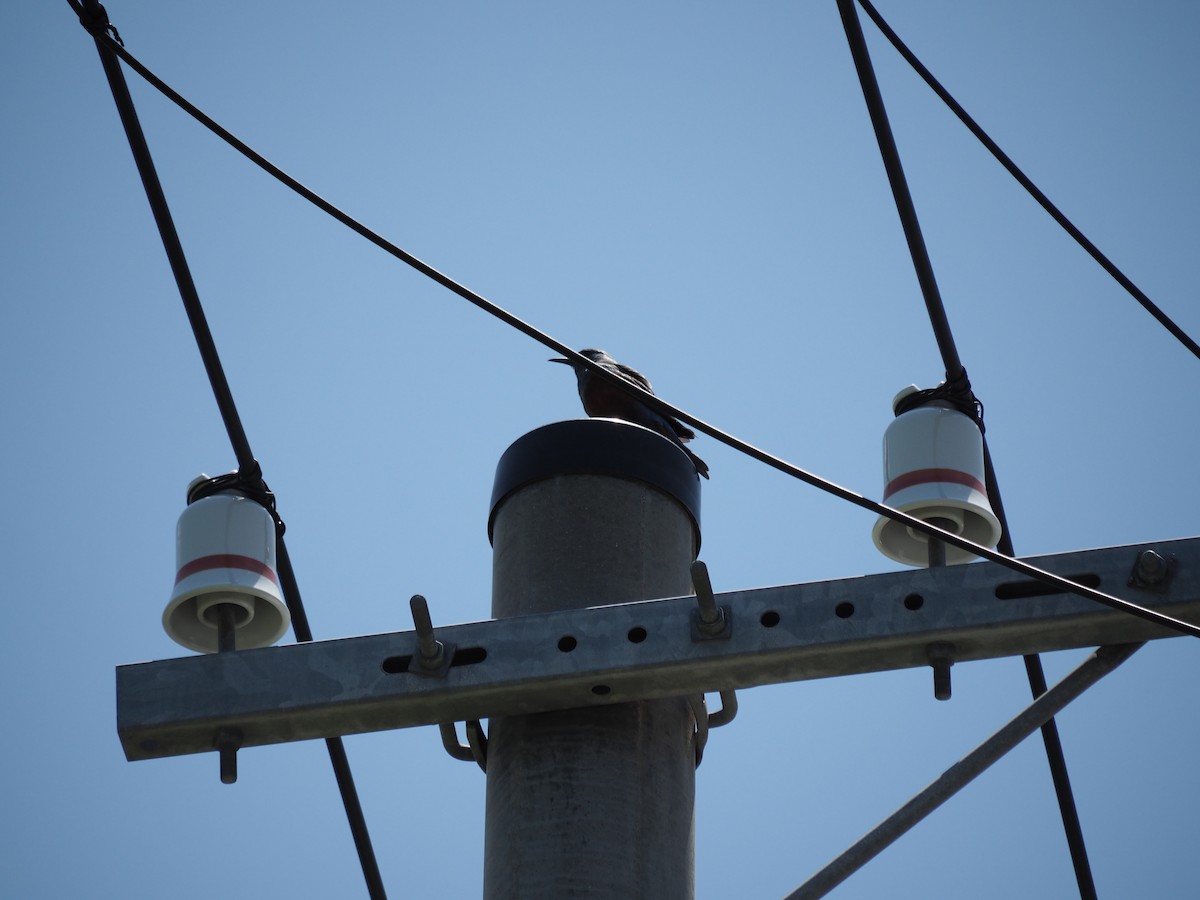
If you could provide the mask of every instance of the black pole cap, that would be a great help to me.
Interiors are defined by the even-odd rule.
[[[552,423],[529,432],[511,444],[501,457],[496,471],[488,523],[488,537],[492,539],[494,521],[499,506],[507,496],[527,485],[561,475],[584,474],[608,476],[643,482],[673,498],[683,506],[693,520],[697,549],[700,541],[700,481],[693,463],[683,451],[667,438],[645,427],[616,419],[589,418]]]

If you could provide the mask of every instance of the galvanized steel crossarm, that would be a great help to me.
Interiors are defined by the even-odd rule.
[[[713,637],[698,629],[696,598],[684,597],[456,625],[437,629],[437,639],[454,648],[453,664],[441,676],[420,673],[418,635],[411,631],[136,664],[117,668],[118,729],[127,758],[137,760],[208,751],[219,728],[238,727],[247,746],[739,688],[926,665],[931,642],[950,642],[955,662],[1178,636],[1177,632],[1020,577],[996,563],[979,563],[716,594],[732,627]],[[1200,615],[1200,537],[1039,557],[1028,561],[1056,574],[1137,599],[1148,607],[1193,620]],[[1151,580],[1130,584],[1139,559],[1151,550],[1164,564]]]

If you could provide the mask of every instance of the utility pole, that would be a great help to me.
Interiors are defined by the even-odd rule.
[[[685,697],[673,697],[491,719],[488,739],[484,883],[484,900],[637,897],[690,900],[694,893],[695,718]],[[648,430],[609,420],[562,422],[533,431],[511,446],[498,468],[490,527],[493,549],[492,615],[495,619],[684,595],[691,591],[689,568],[699,547],[698,483],[692,463],[668,441]],[[556,650],[567,657],[587,641],[635,652],[656,637],[636,627],[623,634],[563,633]],[[597,680],[591,694],[611,700],[612,686]]]

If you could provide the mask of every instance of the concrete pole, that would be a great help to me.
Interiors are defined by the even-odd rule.
[[[484,900],[564,900],[568,898],[643,898],[689,900],[694,896],[694,718],[684,698],[585,707],[569,711],[492,719],[488,741]],[[501,617],[690,594],[689,566],[698,550],[699,483],[690,460],[668,441],[645,429],[608,419],[557,423],[529,434],[512,446],[499,466],[490,527],[494,552],[493,617]],[[565,635],[549,653],[570,652],[572,641],[629,640],[629,635]]]

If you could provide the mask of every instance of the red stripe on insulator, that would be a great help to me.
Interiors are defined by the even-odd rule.
[[[971,474],[952,469],[938,468],[930,468],[909,472],[899,476],[891,481],[884,490],[884,496],[885,500],[897,492],[916,485],[943,482],[953,483],[963,485],[986,495],[986,488],[978,479]]]
[[[175,582],[177,584],[184,579],[198,572],[222,568],[241,569],[266,577],[278,586],[278,578],[274,570],[261,561],[247,556],[232,554],[217,554],[198,558],[189,562],[179,569]]]

